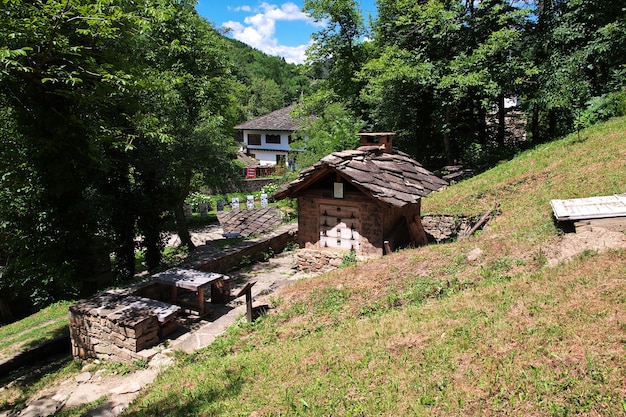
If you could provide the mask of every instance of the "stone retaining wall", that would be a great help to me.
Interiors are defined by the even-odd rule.
[[[458,236],[471,229],[476,220],[477,219],[465,216],[457,216],[434,214],[423,216],[421,221],[424,229],[427,234],[429,241],[439,243],[456,239]]]
[[[259,238],[243,241],[235,247],[224,250],[214,254],[207,255],[193,261],[186,263],[185,267],[212,272],[225,273],[244,263],[254,260],[262,260],[264,256],[272,251],[276,253],[281,252],[288,244],[297,242],[297,224],[288,224],[268,233],[264,236]]]
[[[310,272],[327,272],[337,268],[343,263],[343,256],[347,254],[346,252],[341,252],[326,250],[300,249],[296,251],[297,265],[298,270]]]

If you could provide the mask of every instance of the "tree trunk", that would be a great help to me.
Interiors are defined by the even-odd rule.
[[[5,298],[0,298],[0,324],[11,323],[14,319],[14,317],[8,303],[7,302]]]
[[[188,230],[184,210],[184,201],[183,201],[176,204],[174,211],[175,219],[177,230],[178,235],[181,241],[181,244],[187,246],[190,250],[196,248],[191,239],[191,236]]]
[[[160,265],[162,257],[162,252],[163,246],[160,234],[160,218],[153,213],[142,213],[139,219],[139,226],[143,235],[143,244],[145,248],[145,259],[146,265],[149,271],[152,271]]]
[[[447,164],[451,165],[454,164],[454,159],[452,153],[451,144],[450,133],[451,109],[449,105],[446,106],[445,121],[445,128],[443,137],[446,156]]]
[[[184,210],[184,202],[189,194],[191,183],[192,174],[189,170],[185,176],[185,182],[179,196],[179,199],[175,206],[174,211],[176,226],[178,235],[181,241],[181,244],[187,246],[190,250],[196,248],[192,241],[187,225]]]
[[[488,141],[487,128],[487,113],[483,106],[478,102],[478,140],[481,145],[486,145]]]
[[[497,136],[496,140],[500,147],[504,147],[505,143],[505,117],[506,113],[505,104],[505,98],[503,93],[498,96],[498,127]]]
[[[539,126],[539,108],[538,104],[534,104],[536,105],[533,105],[532,114],[532,122],[531,126],[532,140],[533,143],[539,143],[540,139]]]
[[[117,276],[124,280],[129,280],[133,278],[136,271],[135,266],[135,255],[134,230],[132,220],[126,224],[126,230],[121,231],[121,232],[117,239],[116,260],[114,269]]]

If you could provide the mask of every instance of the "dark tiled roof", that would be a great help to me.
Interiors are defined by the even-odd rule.
[[[258,235],[277,227],[282,224],[282,216],[280,211],[273,207],[263,207],[265,208],[255,209],[224,211],[217,212],[217,216],[225,234],[230,234],[237,233],[245,237],[253,235]]]
[[[294,104],[285,108],[277,110],[249,121],[245,122],[234,127],[237,130],[257,130],[280,131],[294,131],[298,129],[299,125],[295,123],[289,115],[289,113],[294,109]]]
[[[276,199],[299,196],[306,189],[332,172],[336,173],[369,196],[384,202],[392,206],[401,207],[407,204],[417,203],[420,198],[447,185],[447,182],[436,176],[406,154],[396,150],[391,153],[382,153],[378,147],[362,147],[357,150],[353,150],[333,153],[325,157],[315,165],[302,171],[298,178],[280,189],[274,195]]]

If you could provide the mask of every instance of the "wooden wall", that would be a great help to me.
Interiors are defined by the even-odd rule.
[[[303,195],[298,198],[298,231],[300,248],[319,250],[334,250],[330,249],[320,248],[319,244],[320,236],[320,205],[335,205],[344,208],[343,210],[357,209],[359,213],[360,231],[360,241],[358,255],[367,256],[381,256],[384,252],[384,240],[398,224],[402,220],[406,217],[407,229],[410,222],[416,218],[419,223],[420,204],[416,204],[399,208],[386,206],[356,190],[346,192],[343,199],[332,198],[332,191],[325,189],[317,189],[310,189]],[[407,244],[412,242],[402,242]]]

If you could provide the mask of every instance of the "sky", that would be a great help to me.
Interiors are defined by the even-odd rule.
[[[286,62],[299,64],[304,62],[306,49],[311,43],[310,34],[323,29],[323,22],[316,22],[301,11],[304,0],[270,0],[266,1],[256,0],[199,0],[196,8],[199,14],[204,17],[217,28],[230,28],[228,35],[270,55],[285,57]],[[360,0],[361,8],[366,17],[376,12],[375,0]]]

